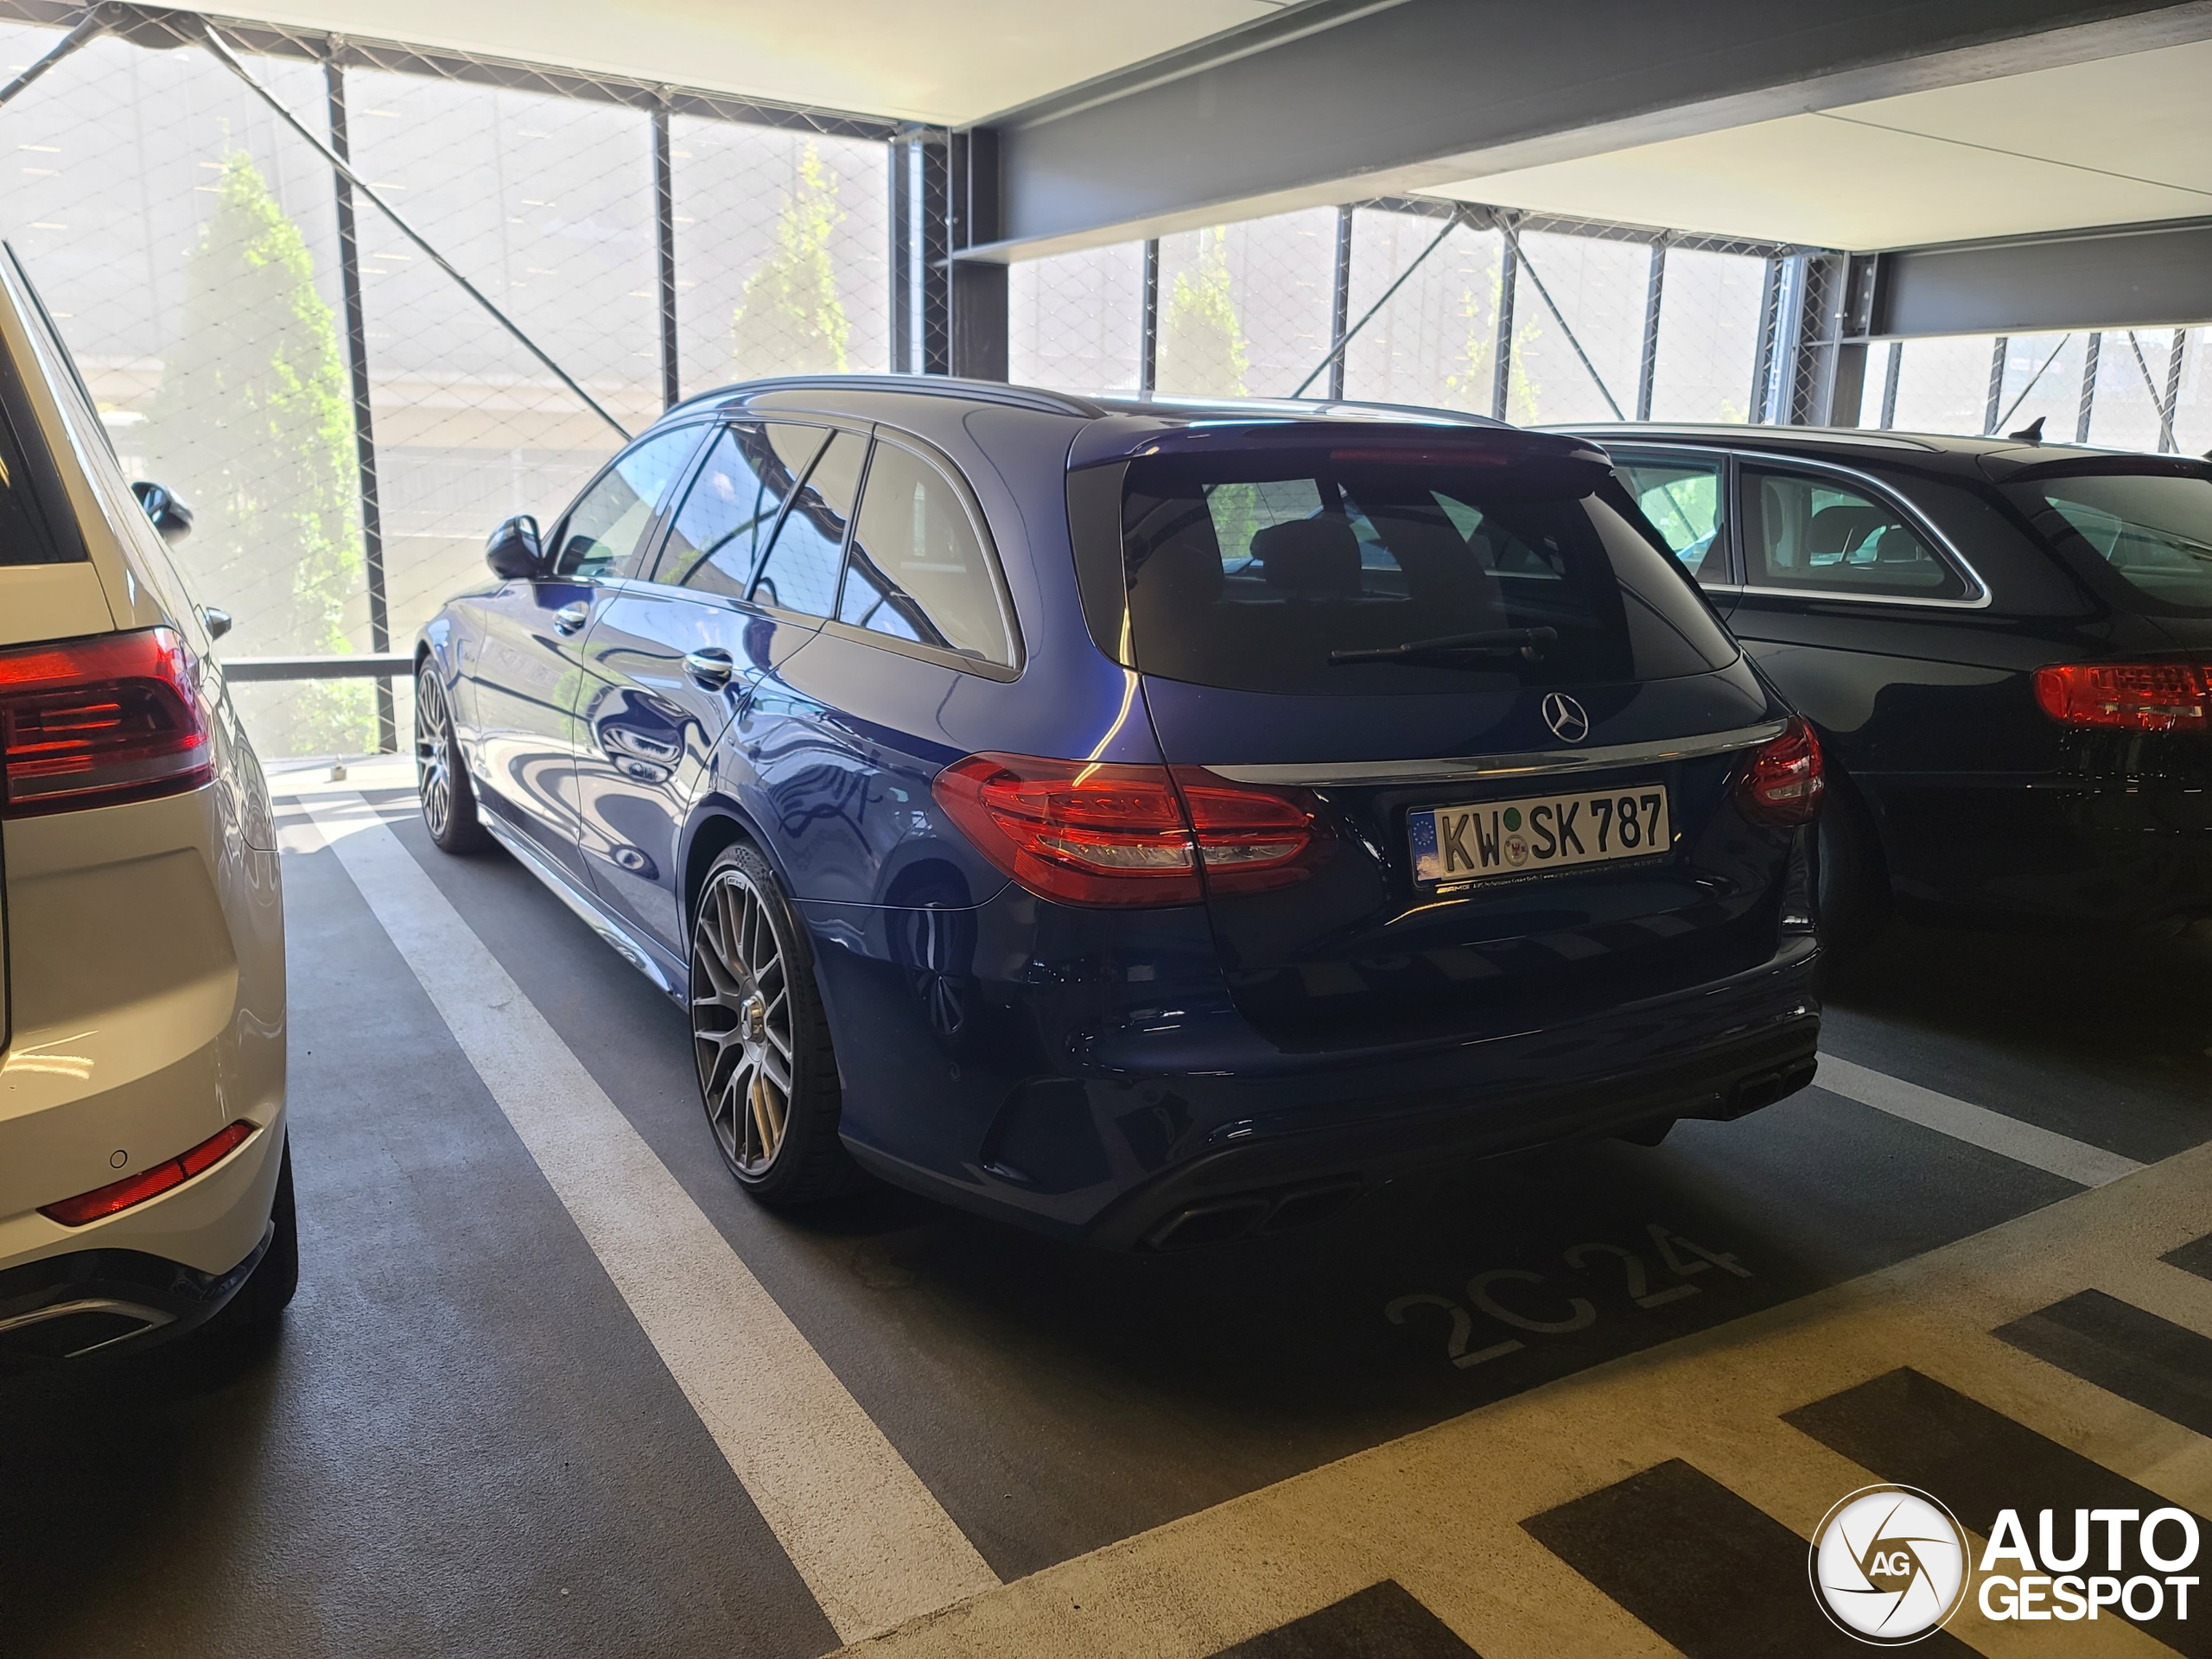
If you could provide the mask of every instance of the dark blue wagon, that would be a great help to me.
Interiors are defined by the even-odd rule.
[[[1816,741],[1756,673],[1591,442],[1471,419],[1343,406],[1098,402],[959,381],[828,378],[751,383],[683,403],[617,457],[543,537],[527,518],[502,525],[487,551],[497,581],[450,601],[421,636],[417,709],[423,809],[438,844],[461,852],[495,836],[690,1012],[706,1116],[734,1174],[764,1201],[799,1201],[840,1190],[861,1172],[1058,1234],[1122,1247],[1174,1248],[1313,1221],[1381,1180],[1579,1135],[1655,1139],[1679,1117],[1733,1118],[1810,1080],[1817,1028],[1808,845],[1822,787]]]

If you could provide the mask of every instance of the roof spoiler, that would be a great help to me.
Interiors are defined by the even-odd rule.
[[[1149,416],[1116,415],[1092,423],[1077,434],[1068,455],[1070,471],[1150,457],[1197,457],[1230,452],[1327,449],[1342,461],[1416,464],[1424,461],[1459,466],[1578,462],[1609,469],[1612,462],[1605,451],[1587,439],[1525,430],[1500,424],[1361,419],[1233,418],[1168,421]]]

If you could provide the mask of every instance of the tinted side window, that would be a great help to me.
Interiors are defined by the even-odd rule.
[[[792,500],[751,594],[758,603],[826,619],[834,613],[845,531],[851,517],[868,440],[862,435],[840,430],[833,435]],[[782,449],[781,432],[813,434],[807,429],[772,429],[772,441]]]
[[[586,491],[569,513],[555,569],[563,576],[635,575],[645,532],[699,437],[697,427],[687,426],[650,435],[623,453],[608,470]]]
[[[0,411],[0,566],[60,562],[62,556],[48,531],[44,515],[36,499],[28,461],[4,411]]]
[[[759,557],[773,531],[776,516],[794,483],[794,471],[769,440],[768,429],[756,423],[722,428],[686,493],[658,560],[656,581],[733,597],[742,597]]]
[[[1957,598],[1965,593],[1964,582],[1895,508],[1827,477],[1745,467],[1742,474],[1748,585],[1834,594],[1919,598]]]
[[[840,602],[839,620],[890,636],[946,649],[1001,665],[1012,664],[1011,640],[990,561],[959,491],[936,467],[902,448],[879,440],[868,471]]]
[[[1703,584],[1726,583],[1730,579],[1726,543],[1724,467],[1719,461],[1628,458],[1616,468],[1627,488],[1680,563]]]

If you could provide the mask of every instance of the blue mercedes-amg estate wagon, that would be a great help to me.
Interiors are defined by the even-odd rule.
[[[1310,1222],[1394,1176],[1575,1136],[1658,1137],[1679,1117],[1734,1118],[1810,1080],[1818,1023],[1808,862],[1822,780],[1817,743],[1748,664],[1592,443],[1452,416],[1336,405],[1098,401],[945,379],[826,378],[741,385],[679,404],[607,466],[550,529],[512,518],[489,543],[493,583],[450,601],[420,637],[416,709],[421,804],[432,837],[454,853],[497,838],[689,1012],[707,1122],[735,1177],[763,1201],[801,1202],[874,1174],[949,1201],[1103,1244],[1168,1249]]]

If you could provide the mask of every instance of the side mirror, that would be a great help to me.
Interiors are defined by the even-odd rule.
[[[538,527],[533,517],[524,513],[506,519],[490,535],[486,548],[486,561],[491,570],[503,580],[522,580],[534,578],[542,573],[543,559]]]
[[[131,484],[131,489],[164,542],[173,546],[186,538],[192,531],[194,518],[191,510],[162,485],[141,480]]]
[[[217,607],[203,606],[198,609],[200,620],[211,640],[220,639],[233,627],[233,618],[228,611]]]

